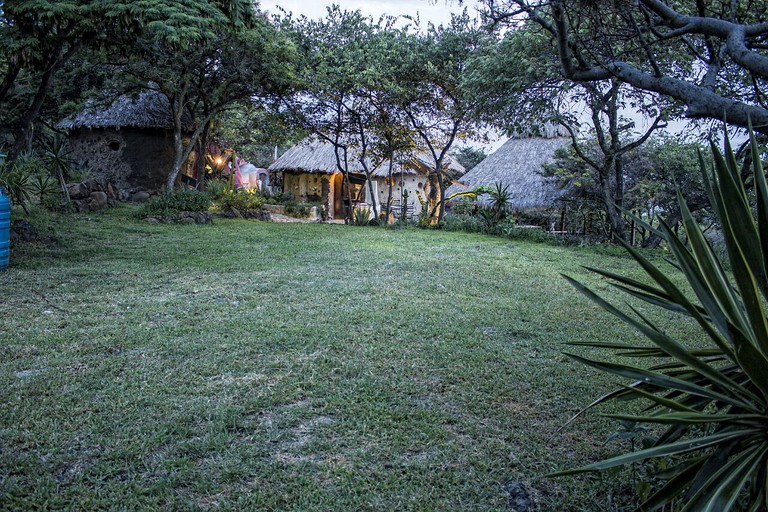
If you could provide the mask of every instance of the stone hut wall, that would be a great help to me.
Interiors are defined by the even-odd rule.
[[[144,130],[127,128],[119,129],[89,129],[85,128],[74,131],[70,134],[70,144],[72,148],[72,156],[75,160],[83,163],[92,169],[96,177],[116,184],[119,188],[127,190],[159,190],[163,188],[174,158],[173,135],[169,130]]]

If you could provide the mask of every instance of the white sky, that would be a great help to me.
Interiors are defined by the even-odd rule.
[[[457,0],[334,0],[261,0],[261,9],[273,13],[279,13],[278,6],[295,15],[305,15],[310,18],[315,19],[324,17],[326,13],[326,7],[335,4],[346,10],[359,10],[365,15],[372,16],[376,21],[383,14],[396,16],[403,15],[419,16],[422,25],[431,22],[437,25],[447,23],[450,19],[450,12],[460,12],[466,7],[471,17],[474,13],[477,0],[465,0],[460,7]]]

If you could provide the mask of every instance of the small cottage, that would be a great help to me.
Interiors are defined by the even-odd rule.
[[[274,162],[269,168],[270,173],[280,173],[282,177],[282,192],[289,195],[298,202],[319,203],[324,206],[329,218],[334,219],[344,218],[344,210],[348,205],[348,197],[352,197],[352,207],[365,202],[368,191],[366,185],[367,181],[361,163],[352,155],[348,156],[350,194],[348,194],[346,181],[342,173],[338,170],[335,149],[331,143],[308,139],[290,149]]]
[[[92,102],[81,112],[58,123],[60,129],[68,130],[73,159],[86,165],[99,177],[116,184],[119,188],[129,190],[159,190],[164,186],[175,155],[173,143],[173,123],[167,98],[156,91],[144,90],[136,94],[120,96],[108,106],[100,107]],[[180,175],[192,177],[192,156]],[[186,121],[187,129],[191,128]]]

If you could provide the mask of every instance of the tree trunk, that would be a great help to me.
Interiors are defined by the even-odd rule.
[[[166,183],[166,194],[172,194],[174,190],[176,178],[177,178],[184,161],[183,157],[184,153],[183,139],[180,131],[176,130],[174,132],[174,150],[175,154],[172,167],[168,175]]]
[[[11,90],[20,71],[20,67],[18,65],[11,63],[9,65],[2,83],[0,86],[0,106],[4,100],[6,96]]]
[[[430,224],[432,223],[439,206],[438,202],[439,200],[440,190],[438,178],[438,174],[435,172],[430,172],[428,176],[429,190],[427,198],[427,213]]]
[[[393,192],[393,159],[394,155],[391,151],[389,155],[388,180],[388,195],[385,213],[385,223],[389,223],[389,217],[391,212],[391,208]]]
[[[439,190],[439,208],[437,222],[439,226],[444,219],[445,215],[445,181],[442,174],[442,162],[440,162],[440,169],[441,171],[437,173],[437,178]]]
[[[30,149],[33,132],[33,123],[38,117],[44,102],[53,84],[56,73],[61,67],[76,51],[77,47],[73,45],[64,53],[64,40],[61,40],[56,46],[50,57],[31,105],[22,117],[21,124],[8,157],[8,161],[14,161],[25,148]]]
[[[211,121],[208,121],[205,125],[200,137],[198,146],[199,148],[199,152],[197,156],[197,178],[196,189],[200,191],[204,190],[205,181],[207,176],[205,168],[206,164],[207,148],[208,141],[211,125]]]
[[[44,73],[35,95],[31,104],[22,117],[19,129],[16,134],[14,142],[9,153],[8,160],[12,162],[26,149],[30,149],[33,132],[33,124],[39,115],[40,111],[49,91],[53,84],[53,80],[58,67],[51,65]]]

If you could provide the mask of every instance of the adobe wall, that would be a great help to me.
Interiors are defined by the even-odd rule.
[[[418,217],[421,211],[421,205],[416,193],[418,190],[426,201],[429,188],[427,176],[419,174],[415,175],[408,175],[404,174],[400,180],[401,176],[397,175],[393,176],[392,199],[395,204],[400,204],[403,190],[407,190],[408,194],[407,200],[409,205],[413,205],[414,209],[414,216]],[[379,204],[385,205],[389,195],[389,186],[386,178],[376,178],[378,186],[378,196]]]
[[[330,175],[321,173],[303,173],[283,172],[283,193],[290,194],[294,201],[310,203],[320,203],[324,206],[330,218],[334,218],[337,211],[335,198],[336,192],[335,184],[337,175],[340,176],[340,172],[334,175]]]

